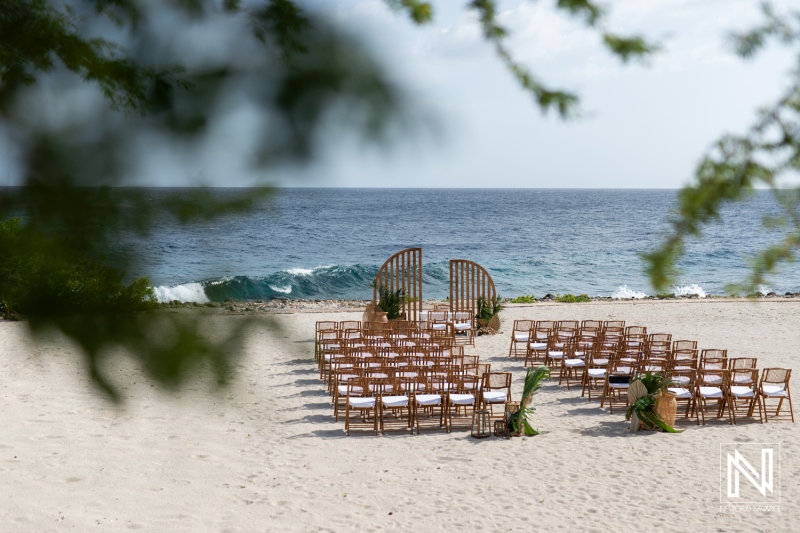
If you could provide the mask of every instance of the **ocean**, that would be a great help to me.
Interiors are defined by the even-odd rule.
[[[295,189],[279,189],[266,204],[246,214],[185,226],[165,220],[141,248],[140,261],[128,277],[148,276],[160,301],[222,301],[228,298],[247,300],[283,298],[328,299],[369,299],[372,293],[371,282],[383,262],[394,253],[408,247],[422,247],[424,298],[444,298],[448,293],[449,259],[475,260],[489,271],[501,296],[560,294],[587,294],[591,296],[641,297],[655,293],[644,273],[640,255],[654,248],[668,229],[667,222],[677,196],[676,190],[498,189]],[[750,255],[781,235],[761,228],[762,216],[780,212],[769,191],[759,191],[747,202],[725,207],[722,222],[709,225],[702,240],[689,240],[685,256],[679,263],[682,273],[670,293],[727,295],[726,285],[746,280]],[[800,270],[796,263],[784,265],[761,291],[800,291]]]

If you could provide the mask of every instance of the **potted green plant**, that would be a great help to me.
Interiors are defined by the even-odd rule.
[[[630,381],[628,392],[630,406],[626,414],[626,420],[631,420],[631,431],[634,432],[640,429],[653,429],[658,428],[669,433],[676,433],[681,432],[673,428],[677,410],[677,404],[674,393],[670,392],[668,388],[670,381],[669,377],[663,372],[648,372],[638,375]]]
[[[484,299],[483,297],[478,297],[477,302],[477,311],[475,318],[478,324],[482,327],[490,327],[497,332],[500,328],[499,312],[505,307],[500,304],[496,298],[493,300]]]
[[[377,285],[379,297],[378,307],[383,311],[387,313],[387,318],[391,320],[403,318],[402,307],[405,301],[406,293],[405,289],[399,289],[392,291],[390,287],[383,285]]]
[[[541,366],[536,368],[528,368],[525,379],[522,397],[519,405],[519,409],[509,415],[508,422],[508,429],[510,434],[519,436],[524,433],[527,436],[534,436],[539,434],[537,430],[532,427],[529,422],[529,415],[532,415],[535,410],[531,405],[533,399],[533,395],[540,389],[542,380],[546,379],[550,379],[551,370],[545,366]]]

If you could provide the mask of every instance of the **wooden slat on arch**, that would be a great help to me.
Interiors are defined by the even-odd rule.
[[[498,298],[493,280],[485,268],[472,261],[460,259],[450,260],[450,311],[471,311],[473,315],[477,313],[477,302],[479,297],[494,304]]]
[[[375,278],[373,293],[373,303],[377,304],[379,299],[377,286],[387,286],[393,291],[404,288],[406,297],[403,307],[407,320],[417,320],[419,312],[422,308],[422,248],[408,248],[393,255],[383,264]]]

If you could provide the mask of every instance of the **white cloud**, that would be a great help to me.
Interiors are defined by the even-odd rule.
[[[568,18],[548,5],[525,2],[512,9],[505,11],[498,17],[501,23],[507,27],[511,34],[510,43],[515,53],[522,61],[533,61],[544,58],[551,58],[569,52],[588,51],[597,46],[598,39],[595,32],[587,29],[581,23]]]

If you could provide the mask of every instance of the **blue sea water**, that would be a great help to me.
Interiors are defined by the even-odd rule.
[[[654,248],[668,229],[667,220],[678,196],[675,190],[497,189],[279,189],[267,204],[249,213],[189,226],[165,221],[148,240],[134,276],[148,275],[160,300],[221,301],[227,298],[242,299],[302,298],[317,299],[370,299],[371,281],[381,264],[394,253],[410,246],[423,248],[425,298],[442,298],[448,294],[448,260],[458,258],[476,261],[490,272],[501,296],[585,293],[594,296],[625,296],[653,294],[640,255]],[[780,213],[770,193],[763,190],[744,203],[727,206],[721,223],[709,225],[702,240],[690,240],[680,265],[681,274],[673,291],[726,294],[726,284],[744,281],[748,273],[747,258],[781,235],[760,226],[763,215]],[[783,266],[763,290],[800,291],[800,269],[796,263]]]

